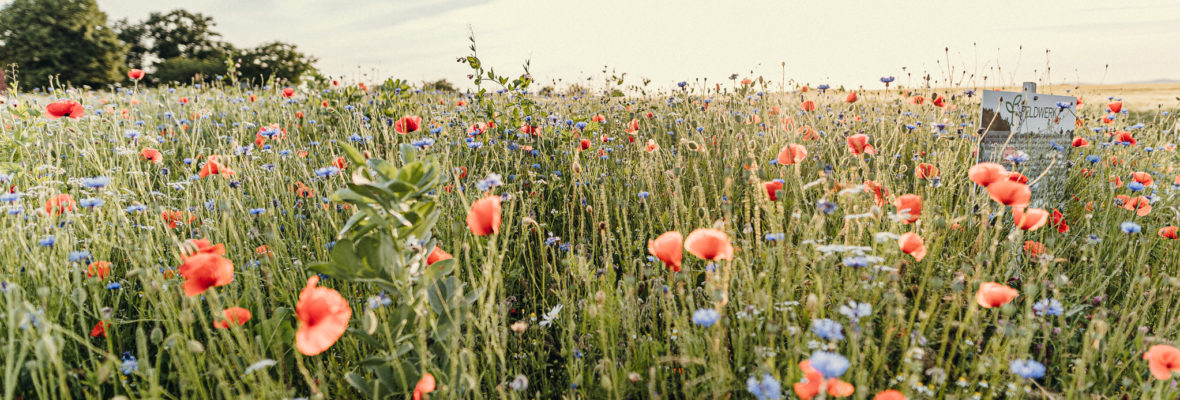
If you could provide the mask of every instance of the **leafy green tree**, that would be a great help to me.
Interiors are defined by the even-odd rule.
[[[175,9],[165,14],[156,12],[151,14],[144,21],[133,25],[122,19],[116,25],[120,39],[131,45],[127,60],[129,64],[147,66],[172,58],[186,58],[206,60],[216,59],[220,60],[233,51],[232,46],[220,40],[221,35],[213,30],[216,24],[211,17],[181,9]]]
[[[61,82],[76,85],[102,86],[122,80],[125,69],[123,65],[126,47],[119,39],[114,31],[108,27],[106,14],[99,10],[95,0],[16,0],[0,11],[0,64],[17,63],[20,83],[28,88],[48,85],[51,76],[58,76]]]
[[[181,57],[166,59],[163,62],[156,64],[156,71],[153,76],[156,82],[163,83],[172,82],[189,83],[194,80],[198,81],[212,78],[216,75],[222,75],[226,74],[227,69],[224,61],[220,61],[213,59],[201,59]]]
[[[242,79],[262,81],[275,78],[283,82],[294,84],[299,83],[304,76],[316,73],[313,64],[318,60],[314,57],[299,52],[295,45],[276,41],[263,44],[255,48],[243,50],[238,53],[238,71]]]

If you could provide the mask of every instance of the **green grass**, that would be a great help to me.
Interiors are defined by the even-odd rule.
[[[24,194],[0,215],[0,354],[5,398],[359,398],[347,375],[369,378],[388,372],[394,398],[406,398],[424,371],[438,378],[437,398],[751,398],[746,379],[769,374],[782,384],[784,398],[796,398],[790,386],[804,378],[797,364],[822,348],[846,356],[852,365],[841,378],[855,386],[854,399],[892,388],[917,398],[1176,398],[1175,381],[1155,381],[1141,356],[1150,345],[1177,343],[1180,243],[1157,236],[1157,229],[1177,223],[1174,138],[1177,114],[1135,110],[1108,126],[1096,121],[1105,105],[1087,103],[1081,111],[1092,147],[1071,149],[1068,188],[1059,206],[1072,230],[1014,231],[1009,212],[966,178],[976,144],[978,97],[955,96],[956,111],[908,104],[899,91],[864,94],[856,104],[843,103],[845,93],[705,93],[698,87],[639,97],[526,95],[538,137],[505,130],[522,97],[491,93],[457,108],[458,94],[309,86],[288,101],[279,87],[246,89],[209,84],[195,87],[11,95],[0,119],[9,186]],[[357,208],[327,199],[363,167],[353,161],[339,176],[319,177],[315,171],[346,155],[342,142],[401,167],[399,145],[427,137],[436,142],[418,153],[436,163],[447,179],[424,198],[439,206],[432,239],[455,257],[453,273],[471,302],[442,342],[435,330],[449,317],[431,306],[422,287],[422,253],[397,240],[416,264],[402,266],[392,306],[369,308],[379,285],[328,278],[320,284],[341,291],[353,309],[350,331],[322,355],[304,356],[294,348],[295,306],[315,262],[331,259],[329,247]],[[727,232],[736,250],[733,260],[714,265],[685,253],[683,270],[675,274],[648,257],[646,242],[669,230],[689,231],[712,226]],[[235,269],[234,282],[189,299],[180,289],[180,244],[197,237],[225,244]],[[479,181],[493,173],[502,175],[503,224],[499,234],[476,238],[464,223]],[[1142,218],[1114,204],[1136,170],[1153,174],[1153,211]],[[1020,290],[1020,296],[1004,307],[989,310],[976,305],[975,291],[982,282],[1001,282]],[[45,200],[57,193],[103,200],[102,205],[52,217],[43,211]],[[910,226],[892,220],[892,199],[908,192],[923,197],[921,219]],[[48,120],[39,113],[58,97],[86,104],[85,118]],[[930,252],[921,263],[899,251],[895,234],[919,232]],[[1090,127],[1121,129],[1141,122],[1136,146],[1099,146],[1111,139]],[[70,253],[83,250],[113,265],[107,280],[87,278],[85,261],[70,261]],[[230,305],[249,309],[254,317],[242,327],[224,330],[211,326]],[[788,142],[806,145],[809,158],[793,167],[768,164]],[[489,110],[503,113],[498,127],[474,138],[482,147],[466,145],[466,126],[486,120]],[[210,154],[219,154],[234,176],[191,179]],[[1008,368],[1017,358],[1041,361],[1048,373],[1040,380],[1022,379]],[[286,128],[286,138],[243,154],[262,125]],[[865,132],[879,152],[876,156],[852,157],[843,138]],[[845,339],[826,342],[810,330],[823,317],[841,323]],[[421,115],[424,129],[404,136],[393,131],[392,120],[405,115]],[[851,301],[870,304],[873,312],[855,323],[838,310]],[[1033,304],[1050,297],[1065,305],[1061,316],[1037,316]],[[715,307],[723,318],[709,328],[693,324],[693,312]],[[884,207],[858,188],[869,179],[889,189]],[[820,133],[809,141],[781,126],[783,115]],[[195,221],[170,230],[160,213],[190,211]],[[942,170],[938,182],[913,176],[917,163],[930,163]],[[761,182],[785,179],[778,201],[770,202]],[[1032,257],[1021,249],[1026,240],[1043,242],[1047,253]],[[163,152],[160,165],[138,159],[144,146]],[[597,113],[607,118],[579,132],[565,120],[588,121]],[[104,189],[85,188],[79,178],[109,176]],[[845,258],[871,255],[868,267],[846,267]],[[817,101],[817,112],[797,112],[801,97]],[[316,191],[309,199],[293,193],[298,181]],[[109,322],[105,337],[88,335],[99,320]],[[1119,230],[1127,220],[1143,226],[1139,235]],[[135,357],[138,369],[123,373],[124,355]],[[639,133],[623,132],[631,118],[639,118]],[[652,155],[642,150],[649,138],[661,145]],[[744,123],[752,112],[760,115],[765,126]],[[560,305],[558,316],[542,327],[544,315]],[[527,388],[518,392],[510,382],[526,376]],[[820,200],[836,204],[831,214],[820,209]],[[1109,176],[1122,176],[1121,188],[1106,183]],[[934,123],[946,123],[946,133],[933,134]],[[528,324],[521,334],[510,329],[519,320]],[[590,139],[592,148],[579,152],[580,139]],[[1091,167],[1086,154],[1103,158]]]

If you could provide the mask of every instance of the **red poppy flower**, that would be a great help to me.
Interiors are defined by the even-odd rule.
[[[795,394],[804,400],[810,400],[819,394],[822,387],[825,383],[822,373],[820,372],[811,365],[810,360],[803,360],[797,365],[804,373],[804,380],[794,384],[793,387]],[[852,395],[856,388],[851,384],[835,378],[830,378],[826,381],[827,395],[834,397],[847,397]]]
[[[100,321],[95,324],[90,333],[90,337],[100,337],[98,336],[106,337],[106,327],[107,323],[103,321]]]
[[[1145,197],[1141,196],[1137,196],[1133,198],[1127,198],[1123,202],[1122,207],[1128,210],[1135,211],[1138,216],[1146,216],[1153,210],[1149,200]],[[1124,194],[1120,196],[1127,197]]]
[[[148,161],[154,163],[158,163],[162,162],[162,153],[155,149],[149,148],[145,148],[141,150],[140,155],[143,160]]]
[[[211,287],[223,286],[233,282],[233,265],[231,261],[217,254],[205,253],[198,253],[184,259],[183,263],[179,268],[180,275],[186,279],[182,287],[186,295],[191,297],[202,293]]]
[[[48,199],[45,204],[44,210],[51,215],[59,215],[68,212],[75,211],[76,203],[70,194],[61,193],[63,194],[58,194]]]
[[[988,162],[983,162],[974,165],[968,170],[969,179],[979,185],[986,187],[998,181],[1004,180],[1010,176],[1009,172],[1000,164]]]
[[[181,223],[186,223],[190,224],[194,222],[196,218],[192,213],[178,210],[176,211],[170,211],[166,210],[162,212],[161,216],[164,222],[168,224],[170,229],[174,229]],[[188,218],[185,218],[186,214]]]
[[[1045,247],[1042,243],[1035,241],[1025,241],[1023,246],[1023,250],[1027,252],[1029,255],[1034,257],[1044,253]]]
[[[1159,380],[1167,380],[1171,379],[1172,373],[1180,370],[1180,349],[1167,345],[1152,345],[1142,358],[1149,361],[1149,369],[1153,377]]]
[[[420,379],[415,386],[412,396],[413,400],[422,400],[424,395],[433,392],[436,388],[436,381],[432,374],[427,371]]]
[[[925,163],[921,163],[916,166],[915,172],[915,176],[920,179],[929,179],[939,177],[940,171],[937,167],[931,164]]]
[[[579,146],[580,150],[586,150],[590,149],[591,145],[591,141],[587,139],[582,139],[580,142]]]
[[[1019,292],[1015,289],[995,282],[986,282],[982,284],[977,292],[977,302],[981,307],[988,308],[998,307],[1008,303],[1018,296]]]
[[[105,261],[94,261],[89,264],[87,268],[87,277],[96,277],[100,280],[105,280],[107,276],[109,276],[111,268],[110,267],[111,262]]]
[[[1117,136],[1118,136],[1117,142],[1128,143],[1133,146],[1137,144],[1137,140],[1133,136],[1131,132],[1124,131],[1120,131]]]
[[[1027,184],[1030,179],[1025,175],[1021,173],[1013,171],[1009,173],[1008,179],[1011,181],[1023,184]]]
[[[307,285],[301,292],[296,308],[296,317],[300,321],[296,336],[296,347],[304,355],[313,356],[321,353],[331,347],[346,331],[352,312],[348,302],[335,290],[329,288],[317,287],[319,276],[310,276]]]
[[[1027,206],[1031,198],[1031,190],[1024,184],[1009,180],[1002,180],[987,186],[990,197],[994,200],[1005,205],[1015,208],[1022,208]]]
[[[847,103],[855,103],[858,99],[858,97],[857,92],[853,91],[846,96],[845,101]]]
[[[873,398],[873,400],[907,400],[905,396],[899,391],[890,389],[877,393]]]
[[[60,100],[49,104],[46,108],[46,116],[51,119],[56,119],[62,117],[69,117],[73,119],[77,119],[84,115],[84,107],[78,102],[71,100]]]
[[[1158,230],[1157,234],[1161,237],[1169,239],[1176,239],[1180,238],[1178,235],[1178,226],[1167,226]]]
[[[224,320],[214,322],[213,326],[219,329],[227,329],[231,326],[239,326],[243,325],[253,317],[250,311],[244,308],[238,307],[232,307],[223,310]]]
[[[654,240],[648,240],[648,250],[651,255],[657,258],[665,263],[666,267],[675,272],[679,272],[681,268],[683,256],[683,252],[682,248],[683,238],[682,234],[676,231],[669,231],[659,236]]]
[[[925,103],[926,99],[925,97],[919,96],[912,96],[909,100],[910,103],[916,105],[921,105]]]
[[[199,254],[208,254],[222,256],[226,253],[224,245],[219,243],[215,245],[208,239],[191,239],[184,242],[181,255],[182,261]]]
[[[224,176],[227,180],[231,175],[235,174],[235,172],[225,167],[218,161],[219,157],[218,155],[210,155],[205,163],[199,171],[199,177],[204,178],[213,175],[219,175]]]
[[[427,257],[426,261],[428,265],[432,265],[437,262],[450,259],[453,259],[453,256],[447,253],[439,247],[435,246]]]
[[[1054,209],[1050,216],[1050,224],[1057,228],[1059,233],[1064,233],[1069,232],[1070,228],[1067,224],[1062,213],[1058,210]]]
[[[863,154],[876,154],[875,147],[868,143],[870,138],[864,134],[855,134],[846,138],[847,145],[850,152],[855,156],[859,156]]]
[[[922,238],[917,234],[913,232],[908,232],[901,235],[898,241],[900,250],[904,253],[912,256],[915,260],[920,262],[925,256],[927,253],[927,249]]]
[[[874,194],[875,199],[875,203],[879,206],[883,206],[885,203],[885,199],[889,194],[889,190],[877,182],[870,180],[866,180],[863,185],[865,190]]]
[[[942,96],[937,96],[932,102],[933,105],[939,107],[943,107],[946,105],[945,100]]]
[[[1072,139],[1072,146],[1075,147],[1089,147],[1089,142],[1084,138],[1079,136]]]
[[[776,159],[778,164],[783,165],[792,165],[805,160],[808,154],[806,147],[796,144],[789,144],[781,149]]]
[[[777,197],[776,192],[783,189],[783,183],[779,181],[770,181],[768,182],[764,182],[763,185],[768,194],[770,201],[776,201]]]
[[[145,72],[141,69],[131,69],[128,73],[128,77],[133,80],[138,80],[142,79],[145,75]]]
[[[1013,208],[1012,213],[1015,225],[1022,230],[1032,231],[1040,228],[1048,222],[1049,213],[1044,210],[1035,208],[1029,209]]]
[[[1152,177],[1149,173],[1143,172],[1134,172],[1132,175],[1132,179],[1136,182],[1143,184],[1145,186],[1149,187],[1153,185],[1154,181]]]
[[[909,224],[918,221],[919,219],[922,208],[922,201],[920,196],[913,194],[907,194],[898,197],[894,202],[899,214],[903,213],[909,216],[901,221],[905,224]]]
[[[469,211],[466,222],[471,232],[478,236],[483,236],[499,232],[501,221],[501,197],[489,194],[485,197],[474,202]]]
[[[732,260],[734,250],[727,235],[723,232],[719,230],[706,228],[700,228],[691,232],[684,242],[685,249],[695,256],[702,259],[715,261],[718,260]]]
[[[283,96],[288,98],[293,97],[294,93],[294,89],[290,87],[285,87],[282,91]]]
[[[659,145],[652,139],[648,139],[648,140],[645,145],[644,150],[648,153],[654,153],[654,152],[659,150]]]
[[[1121,112],[1123,104],[1120,100],[1116,102],[1112,102],[1107,105],[1108,107],[1109,112],[1113,113],[1117,113]]]
[[[415,132],[420,128],[422,121],[421,117],[417,116],[404,116],[396,121],[394,125],[395,131],[400,134],[405,134]]]
[[[810,100],[806,100],[801,103],[801,109],[808,112],[813,111],[816,109],[816,104],[814,101]]]

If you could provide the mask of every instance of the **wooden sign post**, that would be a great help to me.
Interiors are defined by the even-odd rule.
[[[1070,149],[1076,121],[1076,97],[1036,94],[1036,83],[1025,82],[1021,92],[1011,92],[986,90],[982,92],[980,127],[983,133],[978,150],[978,162],[998,162],[1012,171],[1021,173],[1028,177],[1034,204],[1061,198],[1064,193],[1066,163]]]

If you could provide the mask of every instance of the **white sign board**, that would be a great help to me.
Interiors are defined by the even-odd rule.
[[[1077,101],[1075,97],[1037,94],[1035,83],[1025,83],[1022,92],[1011,92],[986,90],[982,92],[980,127],[983,133],[978,150],[978,162],[998,162],[1012,171],[1021,173],[1028,177],[1035,199],[1044,193],[1064,194],[1065,163],[1070,149],[1076,121],[1075,113]]]

